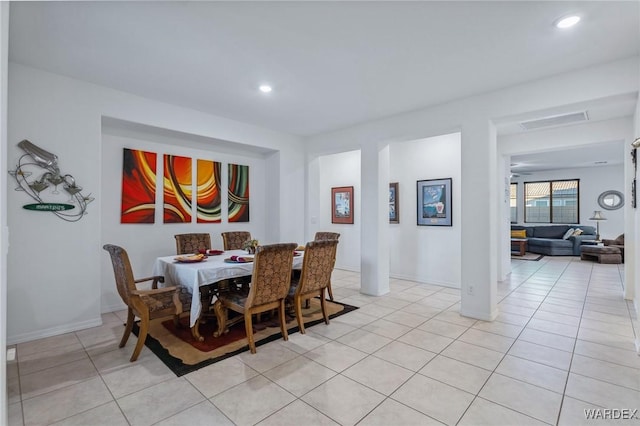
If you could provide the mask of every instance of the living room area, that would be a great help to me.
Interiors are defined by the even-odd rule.
[[[592,249],[596,261],[610,263],[623,263],[624,242],[610,242],[618,238],[624,239],[624,209],[625,205],[624,168],[623,164],[625,147],[619,142],[593,144],[587,147],[527,155],[512,156],[511,163],[510,197],[509,202],[513,256],[532,259],[531,255],[562,256],[582,256],[584,246]],[[592,256],[588,254],[582,257],[591,260]]]

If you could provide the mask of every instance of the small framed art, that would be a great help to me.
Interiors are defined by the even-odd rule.
[[[398,185],[400,185],[396,182],[389,184],[389,223],[398,224],[399,222],[399,196]]]
[[[417,224],[424,226],[452,226],[452,197],[451,192],[452,178],[444,178],[446,179],[428,180],[417,181]]]
[[[347,186],[345,187],[335,187],[331,189],[332,195],[332,223],[350,224],[354,224],[353,207],[353,186]]]

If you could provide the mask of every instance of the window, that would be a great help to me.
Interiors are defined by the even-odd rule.
[[[511,223],[517,223],[517,190],[518,184],[516,183],[511,183],[510,186],[510,219]]]
[[[572,224],[579,223],[579,180],[573,180],[544,181],[540,182],[526,182],[524,187],[525,193],[525,222],[538,223],[557,223]]]

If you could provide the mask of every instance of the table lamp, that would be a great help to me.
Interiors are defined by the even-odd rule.
[[[599,223],[600,221],[607,220],[606,218],[602,216],[602,212],[600,211],[594,211],[593,216],[588,220],[595,221],[596,221],[596,241],[600,242]]]

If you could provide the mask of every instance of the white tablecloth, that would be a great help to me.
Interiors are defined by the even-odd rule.
[[[159,275],[165,278],[164,286],[181,285],[186,287],[192,295],[192,301],[190,315],[190,326],[193,327],[201,312],[201,305],[199,291],[200,286],[212,284],[225,279],[251,275],[253,270],[253,262],[245,263],[228,263],[223,261],[231,256],[250,256],[243,250],[229,250],[218,256],[209,256],[205,261],[194,263],[180,263],[175,261],[176,255],[161,257],[157,258],[153,267],[153,275]],[[293,269],[301,269],[303,256],[295,256],[293,263]]]

